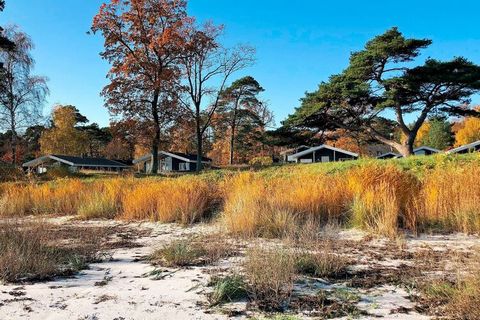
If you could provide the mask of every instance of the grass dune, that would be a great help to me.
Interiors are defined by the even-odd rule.
[[[78,215],[83,218],[113,218],[129,220],[147,220],[188,224],[195,223],[216,214],[229,232],[245,236],[283,237],[306,222],[320,224],[332,223],[357,227],[387,236],[395,236],[399,229],[416,230],[434,229],[472,233],[480,232],[480,157],[475,155],[457,157],[445,156],[417,157],[395,161],[364,160],[341,163],[273,167],[258,171],[240,172],[222,171],[172,178],[149,177],[141,179],[130,177],[91,179],[62,179],[40,183],[4,183],[0,185],[0,216],[50,215]]]

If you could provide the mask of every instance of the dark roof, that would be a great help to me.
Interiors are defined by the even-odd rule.
[[[177,156],[185,158],[190,160],[195,161],[197,160],[197,155],[195,154],[189,154],[177,152],[169,152],[169,153],[177,155]],[[203,161],[207,162],[209,161],[213,161],[210,158],[201,156],[202,160]]]
[[[34,167],[51,160],[61,162],[65,164],[70,166],[85,167],[96,167],[119,168],[127,168],[128,166],[120,162],[103,158],[78,157],[72,156],[60,155],[50,154],[34,159],[23,164],[23,167]]]
[[[75,166],[87,166],[110,167],[127,167],[125,164],[115,161],[103,158],[78,157],[72,156],[58,155],[52,154],[51,156],[58,158],[71,163]]]
[[[197,154],[190,154],[178,152],[160,151],[159,150],[158,155],[164,157],[169,157],[176,158],[182,161],[190,162],[191,163],[196,162],[197,158]],[[134,165],[142,162],[151,161],[152,158],[152,154],[148,154],[134,160],[133,161]],[[202,162],[212,162],[211,158],[206,157],[202,157]]]

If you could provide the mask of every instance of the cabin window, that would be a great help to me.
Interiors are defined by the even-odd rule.
[[[189,171],[190,169],[189,163],[179,163],[179,171]]]
[[[312,159],[300,159],[300,163],[312,163]]]
[[[330,162],[330,160],[329,156],[322,156],[321,158],[321,162]]]

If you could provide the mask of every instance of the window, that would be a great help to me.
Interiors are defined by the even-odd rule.
[[[330,162],[330,160],[329,156],[322,156],[321,158],[321,162]]]
[[[188,163],[179,163],[179,171],[189,171],[190,169],[190,164]]]
[[[418,155],[426,155],[426,151],[422,150],[417,151],[415,154]]]

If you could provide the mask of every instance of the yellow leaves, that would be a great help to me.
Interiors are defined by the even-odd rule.
[[[86,152],[88,147],[88,138],[87,134],[75,128],[76,121],[75,109],[71,107],[57,106],[53,112],[54,127],[43,132],[40,138],[40,145],[41,153],[46,154],[79,155]]]
[[[455,146],[459,146],[470,143],[480,140],[480,118],[469,117],[464,120],[461,128],[457,131],[456,136]]]
[[[422,126],[420,128],[417,134],[415,142],[415,146],[418,147],[424,145],[423,141],[429,134],[431,127],[431,126],[430,122],[426,121],[428,122],[424,122]]]

